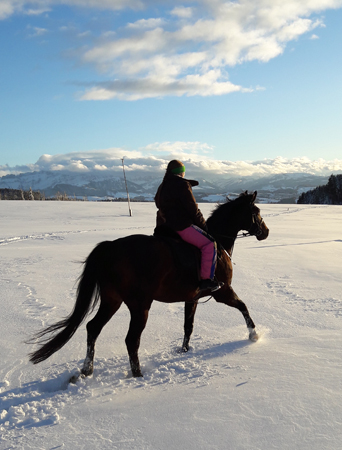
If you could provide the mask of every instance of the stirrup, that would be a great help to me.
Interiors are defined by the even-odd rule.
[[[215,288],[211,289],[211,292],[214,292],[218,290],[223,286],[224,286],[224,282],[218,282],[217,286]]]
[[[199,290],[202,291],[210,290],[210,292],[214,292],[220,289],[224,284],[223,282],[216,281],[208,279],[204,279],[206,280],[201,280],[201,282],[199,284]]]

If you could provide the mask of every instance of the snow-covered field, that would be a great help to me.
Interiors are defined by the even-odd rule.
[[[261,205],[261,212],[270,230],[270,237],[262,243],[251,237],[238,240],[235,246],[233,287],[247,305],[261,337],[257,343],[249,342],[243,317],[239,312],[213,301],[199,305],[189,354],[178,353],[183,337],[183,304],[153,304],[147,326],[142,336],[140,355],[144,379],[131,378],[124,340],[128,328],[129,314],[124,304],[104,329],[97,342],[94,375],[73,385],[68,384],[68,379],[82,364],[86,349],[84,324],[67,345],[45,362],[34,366],[28,362],[27,353],[33,349],[23,342],[35,332],[68,314],[74,305],[76,280],[81,270],[80,263],[98,242],[136,233],[152,234],[156,210],[152,203],[132,204],[133,216],[129,218],[127,204],[79,202],[18,202],[2,201],[0,205],[0,290],[1,296],[0,337],[0,449],[156,449],[202,449],[263,450],[280,449],[337,450],[342,448],[342,280],[342,206]],[[202,204],[201,210],[207,217],[214,205]]]

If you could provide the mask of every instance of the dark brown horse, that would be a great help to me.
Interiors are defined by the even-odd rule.
[[[72,312],[69,316],[37,334],[34,339],[40,340],[41,347],[30,355],[30,360],[36,364],[46,359],[66,344],[89,313],[101,302],[94,318],[87,323],[87,353],[81,373],[83,377],[93,374],[93,364],[96,340],[104,326],[118,310],[123,302],[128,306],[131,316],[126,342],[133,377],[142,376],[138,355],[141,334],[145,327],[153,300],[169,303],[185,301],[185,314],[183,350],[188,352],[198,298],[208,296],[209,292],[199,293],[196,254],[193,247],[183,242],[178,242],[170,238],[141,235],[134,235],[111,241],[100,242],[88,256],[78,286],[76,303]],[[240,230],[245,230],[259,240],[267,239],[269,231],[260,214],[260,210],[255,204],[257,192],[250,194],[246,192],[238,198],[218,206],[207,221],[208,230],[218,243],[219,248],[216,275],[218,280],[224,282],[224,286],[212,294],[216,301],[238,309],[242,313],[249,331],[249,337],[252,341],[258,339],[254,323],[250,316],[246,306],[239,298],[231,287],[232,273],[231,253],[236,238]],[[45,335],[59,331],[51,337],[46,339]]]

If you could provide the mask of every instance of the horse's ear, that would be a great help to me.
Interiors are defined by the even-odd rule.
[[[254,203],[256,199],[257,195],[257,191],[255,191],[252,195],[251,203]]]

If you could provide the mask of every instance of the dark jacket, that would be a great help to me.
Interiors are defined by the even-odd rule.
[[[157,213],[157,226],[165,225],[176,231],[180,231],[194,224],[203,229],[206,230],[206,222],[196,202],[192,192],[192,186],[196,186],[200,183],[194,180],[188,180],[177,175],[167,173],[164,178],[162,183],[159,187],[155,197],[155,201],[156,205],[159,210]]]

